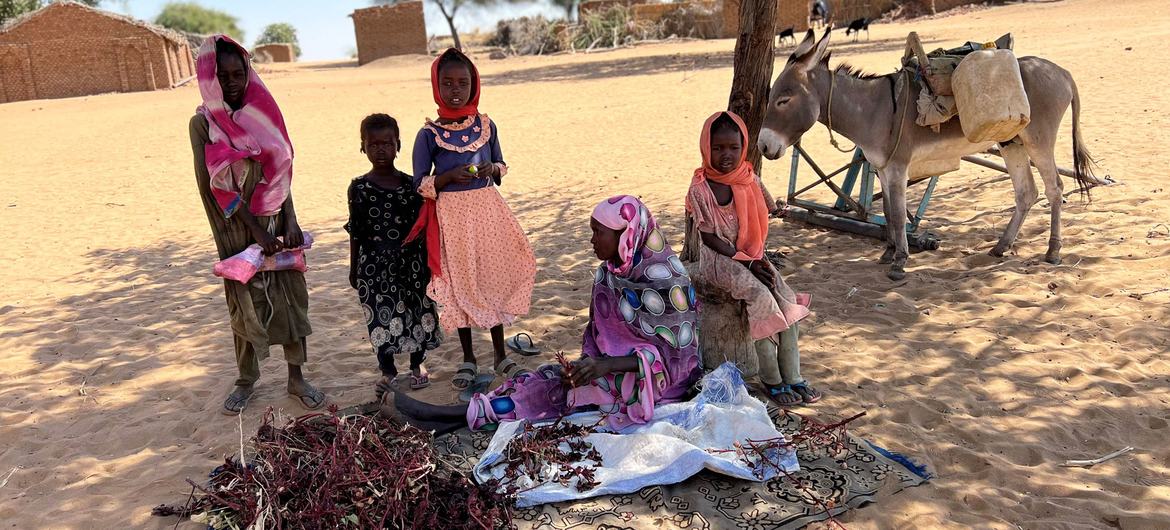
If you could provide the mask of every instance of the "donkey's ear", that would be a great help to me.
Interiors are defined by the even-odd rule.
[[[788,62],[789,63],[795,62],[802,56],[812,50],[816,43],[816,39],[814,30],[810,29],[806,32],[804,39],[795,49],[790,56]]]
[[[789,62],[794,62],[805,71],[809,71],[827,57],[828,47],[831,35],[831,30],[827,29],[819,41],[812,45],[810,50],[801,55],[797,56]]]

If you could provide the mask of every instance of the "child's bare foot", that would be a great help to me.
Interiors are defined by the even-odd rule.
[[[375,386],[375,395],[377,400],[381,400],[385,394],[387,392],[394,388],[397,378],[396,376],[383,375],[378,381]]]
[[[225,400],[223,404],[222,413],[226,415],[239,415],[246,407],[251,396],[254,392],[254,386],[250,385],[237,385]]]
[[[287,390],[289,394],[296,396],[304,407],[309,410],[315,410],[320,408],[326,404],[326,397],[324,393],[315,388],[303,379],[296,380],[290,379],[287,386]]]
[[[404,424],[408,423],[404,415],[399,410],[396,404],[396,399],[394,389],[387,389],[379,399],[379,415],[396,423]]]

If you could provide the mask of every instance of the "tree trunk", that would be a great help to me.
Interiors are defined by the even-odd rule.
[[[739,369],[745,378],[755,377],[759,371],[759,363],[755,347],[755,341],[752,340],[744,301],[733,299],[720,289],[706,283],[694,273],[699,265],[697,261],[686,265],[701,305],[699,315],[699,347],[704,370],[713,370],[725,362],[733,362]]]
[[[454,23],[454,18],[459,6],[458,0],[453,6],[449,15],[446,8],[441,0],[435,0],[435,2],[448,23],[453,41],[454,48],[462,51],[461,41]]]
[[[739,33],[734,52],[733,82],[727,109],[741,116],[747,125],[750,136],[748,158],[759,175],[762,157],[756,141],[766,113],[774,60],[774,38],[776,34],[776,20],[778,0],[741,0]],[[774,209],[774,201],[766,186],[763,190],[770,211]]]
[[[454,47],[459,50],[462,50],[461,40],[453,22],[453,17],[446,17],[450,29]]]

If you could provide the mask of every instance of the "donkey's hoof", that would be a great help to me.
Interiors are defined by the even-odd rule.
[[[887,247],[879,259],[879,264],[889,264],[893,262],[894,257],[896,250],[894,247]]]
[[[1052,265],[1059,265],[1062,263],[1062,259],[1059,253],[1054,254],[1052,253],[1048,253],[1045,258],[1045,262],[1046,262]]]
[[[1003,248],[998,245],[989,251],[989,255],[998,258],[1002,258],[1006,252],[1006,248]]]
[[[900,281],[905,278],[906,274],[902,266],[893,266],[887,273],[888,278],[893,281]]]

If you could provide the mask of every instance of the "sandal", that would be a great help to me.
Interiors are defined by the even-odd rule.
[[[812,404],[820,401],[823,396],[823,394],[807,384],[807,380],[802,382],[790,385],[793,391],[794,391],[801,397],[803,404]]]
[[[451,381],[452,386],[457,390],[463,390],[469,387],[474,381],[477,375],[478,369],[476,363],[464,362],[459,367]]]
[[[767,391],[769,396],[775,404],[783,408],[791,407],[799,405],[803,403],[803,398],[793,389],[793,385],[787,385],[787,384],[775,386],[765,384],[764,387]]]
[[[507,345],[510,349],[519,354],[525,356],[534,356],[540,354],[541,350],[535,346],[533,339],[529,334],[521,332],[515,335],[507,341]]]
[[[310,410],[315,410],[319,409],[325,405],[327,400],[325,394],[321,391],[315,388],[311,388],[307,393],[302,395],[292,394],[293,396],[297,398],[305,409]]]
[[[512,359],[506,357],[495,369],[496,374],[502,377],[506,380],[510,380],[522,375],[531,373],[532,372],[520,366]]]
[[[471,384],[465,389],[461,391],[458,397],[462,403],[470,403],[475,394],[482,394],[487,392],[491,384],[494,380],[495,376],[491,374],[479,374]]]
[[[420,370],[420,375],[416,376],[412,373],[410,375],[410,390],[418,390],[426,388],[430,386],[429,375],[425,370]]]
[[[233,416],[241,414],[248,404],[252,395],[250,391],[246,396],[239,396],[234,391],[224,400],[221,411],[224,415]]]

